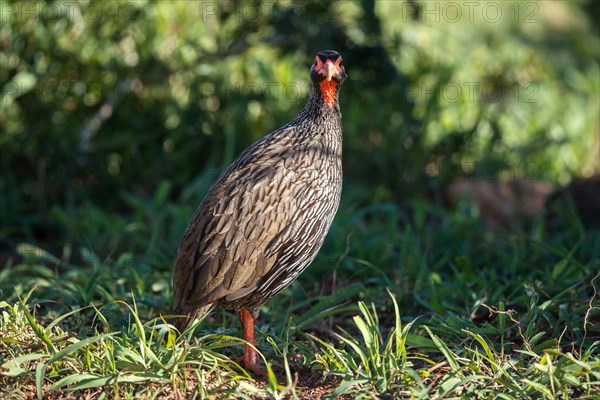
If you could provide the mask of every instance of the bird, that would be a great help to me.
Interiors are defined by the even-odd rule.
[[[178,249],[173,271],[173,313],[179,316],[173,325],[183,333],[195,319],[205,315],[217,306],[238,313],[245,342],[243,356],[237,360],[240,366],[257,375],[266,374],[255,347],[254,338],[254,325],[261,307],[293,282],[313,261],[321,247],[339,206],[342,187],[342,118],[339,103],[340,88],[348,76],[339,53],[333,49],[318,52],[310,68],[311,90],[306,105],[291,122],[267,134],[244,150],[214,182],[192,216]]]

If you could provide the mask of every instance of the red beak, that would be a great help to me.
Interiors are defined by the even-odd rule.
[[[337,74],[337,69],[336,67],[331,60],[327,59],[325,63],[324,62],[323,69],[319,72],[322,74],[326,76],[327,81],[331,81],[332,77]]]

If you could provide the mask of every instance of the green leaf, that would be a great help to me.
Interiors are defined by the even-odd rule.
[[[43,394],[43,384],[45,376],[45,372],[47,367],[47,363],[39,363],[36,367],[35,377],[36,383],[36,388],[37,396],[38,400],[42,400]]]
[[[93,267],[94,271],[98,269],[101,265],[101,262],[99,256],[89,249],[87,248],[81,248],[80,253],[81,256],[83,260]]]
[[[432,333],[428,326],[424,326],[425,329],[429,334],[435,345],[442,353],[448,362],[451,367],[453,371],[458,372],[460,371],[460,367],[457,361],[455,356],[441,339]]]
[[[479,334],[473,333],[465,329],[461,331],[465,332],[474,338],[482,347],[486,354],[487,359],[490,361],[494,359],[494,357],[491,349],[487,342],[482,338]]]
[[[69,385],[74,385],[68,388],[69,391],[73,391],[92,388],[109,385],[115,381],[118,375],[116,374],[105,376],[101,376],[96,374],[86,373],[77,373],[75,374],[69,375],[61,379],[52,385],[48,390],[48,392],[52,392]]]
[[[46,363],[51,364],[62,359],[63,358],[78,351],[83,348],[93,343],[101,340],[107,337],[113,336],[117,333],[111,333],[107,334],[102,334],[79,341],[68,346],[53,355]]]
[[[147,365],[143,357],[136,351],[123,346],[119,346],[115,348],[114,354],[117,360],[121,361],[125,361],[129,363],[129,364],[134,363],[143,367],[143,368],[147,368]]]
[[[372,336],[369,328],[364,321],[360,316],[354,316],[353,318],[354,322],[361,333],[366,347],[369,348],[372,344]]]
[[[540,383],[533,381],[529,379],[524,379],[521,381],[529,385],[541,394],[542,394],[548,398],[554,398],[552,392],[549,388],[545,386]]]
[[[406,334],[406,342],[409,347],[419,349],[423,351],[428,352],[436,351],[437,347],[435,343],[432,339],[426,337],[413,334]]]
[[[366,355],[359,346],[353,339],[348,339],[336,333],[335,334],[336,337],[350,346],[354,352],[358,355],[361,360],[364,369],[368,372],[370,371],[370,367],[368,358]]]
[[[26,243],[19,243],[16,248],[17,253],[24,257],[26,260],[37,261],[45,261],[54,264],[59,264],[62,262],[58,258],[53,255],[45,250],[39,247]]]
[[[366,379],[358,379],[354,380],[343,380],[340,384],[331,394],[326,397],[329,399],[335,399],[345,394],[348,394],[348,391],[352,388],[366,384],[370,381]]]
[[[443,381],[440,385],[440,395],[443,396],[451,393],[458,388],[470,382],[477,381],[482,381],[484,382],[488,379],[484,376],[480,375],[470,375],[461,379],[454,377],[449,377]]]
[[[19,303],[21,310],[24,314],[29,325],[34,332],[47,347],[51,353],[55,353],[56,349],[53,344],[51,340],[46,333],[46,330],[42,326],[38,325],[33,317],[28,310],[25,304],[21,300]]]
[[[32,353],[30,354],[26,354],[7,361],[0,366],[1,370],[7,370],[6,372],[2,371],[2,375],[11,376],[19,376],[24,373],[29,371],[22,369],[21,365],[30,361],[37,360],[41,358],[47,357],[47,354],[39,353]]]

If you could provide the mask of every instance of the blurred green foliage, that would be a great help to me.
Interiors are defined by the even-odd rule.
[[[565,184],[572,176],[597,172],[600,94],[599,41],[593,3],[533,1],[498,2],[332,1],[312,2],[156,1],[101,1],[69,2],[0,2],[0,126],[0,237],[35,237],[48,243],[65,238],[80,240],[82,233],[96,239],[104,224],[115,227],[110,214],[133,213],[139,218],[154,218],[151,199],[165,197],[190,207],[171,211],[186,214],[194,208],[218,172],[252,141],[292,119],[304,104],[309,89],[308,68],[316,51],[331,47],[341,52],[350,77],[341,93],[345,141],[345,204],[364,205],[424,196],[439,199],[445,183],[462,175],[494,180],[517,177]],[[177,238],[185,224],[177,222],[170,234]],[[131,235],[136,226],[120,226]]]
[[[477,208],[464,202],[451,211],[441,207],[445,185],[458,178],[543,180],[556,185],[600,172],[600,66],[599,2],[592,1],[302,1],[148,1],[142,0],[0,1],[0,306],[1,310],[0,397],[40,396],[71,384],[100,389],[110,397],[160,396],[156,378],[172,389],[196,380],[201,396],[229,385],[243,397],[252,393],[228,365],[238,350],[227,336],[236,334],[237,324],[222,311],[213,313],[199,329],[215,333],[190,346],[162,340],[167,331],[152,318],[169,313],[172,298],[171,269],[176,250],[189,218],[216,175],[253,141],[291,120],[304,105],[309,89],[308,69],[316,51],[332,47],[342,53],[349,77],[341,93],[344,130],[344,189],[341,206],[324,247],[314,264],[276,300],[263,307],[264,322],[257,327],[257,344],[268,358],[281,366],[289,346],[293,370],[311,369],[308,399],[320,375],[332,377],[340,384],[334,393],[349,396],[368,382],[383,398],[403,392],[421,398],[455,396],[521,398],[592,397],[597,393],[598,300],[599,230],[587,229],[570,203],[554,204],[561,228],[545,216],[498,230],[484,229]],[[406,349],[394,352],[377,348],[392,326],[400,327],[400,311],[405,328],[420,319],[407,337],[412,367],[406,364]],[[375,362],[380,357],[393,367],[367,374],[369,360],[356,364],[361,351],[360,335]],[[205,373],[216,376],[218,385],[204,393]],[[365,321],[353,327],[351,315],[360,312]],[[394,313],[383,287],[394,293]],[[357,298],[381,306],[368,310]],[[350,366],[343,371],[335,365],[335,359]],[[212,348],[213,363],[203,364]]]

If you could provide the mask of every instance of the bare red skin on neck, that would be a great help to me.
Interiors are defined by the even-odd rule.
[[[326,79],[320,82],[320,89],[323,96],[325,102],[329,108],[333,107],[335,103],[336,88],[336,84],[334,80],[328,81]]]

